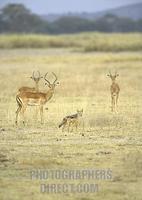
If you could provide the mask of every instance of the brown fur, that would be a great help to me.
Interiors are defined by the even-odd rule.
[[[118,101],[120,89],[119,85],[115,82],[117,76],[119,76],[116,72],[115,75],[112,75],[111,72],[108,76],[111,78],[112,82],[111,87],[110,85],[111,99],[111,109],[112,113],[114,111],[116,111]]]
[[[44,77],[41,76],[39,71],[37,71],[38,75],[36,78],[35,73],[34,71],[31,77],[30,77],[35,83],[35,87],[31,88],[31,87],[24,86],[20,88],[19,88],[18,92],[20,93],[25,92],[39,92],[39,81]]]
[[[57,77],[56,80],[51,84],[45,77],[45,81],[47,81],[47,86],[48,84],[49,89],[46,93],[40,92],[35,92],[37,93],[31,92],[24,92],[20,93],[16,96],[16,100],[18,105],[18,108],[16,112],[16,120],[15,122],[17,125],[18,121],[18,117],[19,113],[21,113],[23,117],[23,124],[25,124],[25,118],[24,114],[26,110],[27,106],[39,106],[40,113],[41,119],[41,123],[43,123],[43,107],[52,97],[54,93],[54,90],[57,84],[60,84],[57,82],[56,84]]]
[[[67,128],[69,133],[70,129],[71,128],[72,128],[71,131],[73,131],[74,126],[76,128],[76,132],[78,130],[79,122],[79,118],[82,117],[83,112],[83,108],[82,110],[78,111],[80,110],[77,110],[77,113],[73,115],[67,116],[64,118],[63,119],[60,125],[59,126],[60,129],[62,126],[62,131],[64,131],[65,127],[69,127]]]

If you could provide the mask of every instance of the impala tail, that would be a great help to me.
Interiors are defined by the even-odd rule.
[[[61,128],[65,123],[66,125],[67,119],[65,117],[61,123],[60,125],[59,123],[59,128]]]

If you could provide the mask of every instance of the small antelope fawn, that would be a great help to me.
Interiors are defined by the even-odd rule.
[[[60,129],[62,126],[62,130],[63,132],[66,126],[68,130],[69,133],[71,127],[72,127],[71,131],[73,131],[73,128],[76,127],[76,132],[78,129],[78,127],[80,122],[79,121],[83,114],[83,109],[81,110],[77,110],[77,113],[69,116],[64,117],[60,125],[59,126]]]
[[[106,76],[109,76],[111,78],[112,82],[111,87],[110,85],[111,99],[111,109],[112,113],[114,111],[116,111],[117,107],[118,100],[120,89],[119,85],[116,83],[116,77],[120,76],[119,75],[116,71],[114,75],[110,74],[112,73],[110,71],[109,74]]]

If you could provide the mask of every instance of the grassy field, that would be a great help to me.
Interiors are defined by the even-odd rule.
[[[0,200],[37,200],[44,199],[51,200],[55,199],[78,200],[141,200],[142,192],[142,134],[142,109],[141,105],[142,87],[142,56],[141,52],[121,52],[117,53],[105,52],[78,52],[68,48],[56,48],[52,49],[26,49],[0,50],[0,145]],[[44,109],[44,125],[34,119],[36,108],[28,108],[26,114],[26,126],[24,127],[21,120],[17,128],[15,125],[15,112],[17,108],[15,98],[17,91],[20,86],[34,86],[34,83],[28,78],[31,74],[33,70],[39,70],[43,74],[54,71],[57,74],[60,84],[56,89],[54,96],[46,106],[48,110]],[[46,181],[36,180],[31,180],[30,175],[30,170],[39,169],[57,170],[61,169],[72,170],[95,169],[112,169],[112,180],[96,180],[92,181],[88,180],[50,180]],[[62,183],[99,183],[99,193],[78,193],[44,194],[40,193],[40,183],[54,183]],[[84,110],[83,120],[85,121],[85,130],[80,126],[79,131],[70,133],[61,131],[58,126],[64,116],[74,113],[82,107]],[[117,80],[121,89],[118,109],[118,113],[112,113],[110,107],[110,93],[109,89],[111,82],[107,75],[109,70],[118,71],[120,75]],[[46,87],[44,81],[40,81],[40,87],[41,91],[46,91]]]
[[[72,48],[73,50],[86,52],[99,51],[107,51],[111,52],[126,51],[141,51],[142,49],[142,34],[140,33],[128,33],[124,34],[118,33],[107,34],[101,33],[79,33],[81,34],[76,34],[60,35],[56,36],[46,35],[36,35],[32,34],[30,35],[1,35],[0,38],[0,48],[4,49],[21,48]]]

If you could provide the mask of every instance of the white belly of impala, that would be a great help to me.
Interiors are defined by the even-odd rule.
[[[39,106],[40,104],[38,99],[36,99],[36,100],[31,98],[30,100],[29,98],[28,105],[29,106]]]

